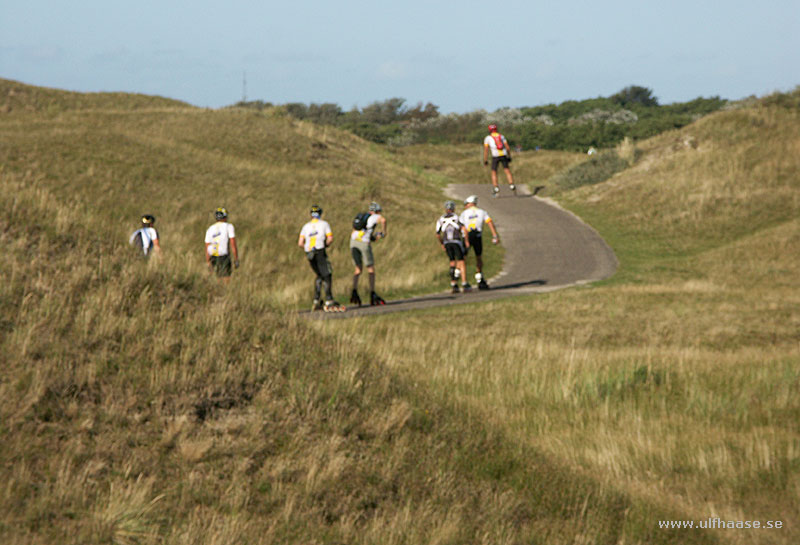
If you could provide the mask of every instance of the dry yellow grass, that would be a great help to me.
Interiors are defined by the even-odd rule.
[[[623,261],[620,275],[601,286],[458,309],[427,311],[403,317],[320,325],[327,331],[373,348],[390,367],[430,384],[442,399],[455,399],[463,412],[486,420],[524,448],[541,451],[623,493],[680,514],[677,518],[700,521],[717,515],[725,520],[783,520],[782,531],[716,532],[721,541],[735,543],[793,543],[800,535],[794,524],[800,514],[800,433],[798,429],[800,380],[800,258],[800,190],[800,118],[794,109],[761,108],[714,115],[687,129],[638,144],[643,155],[634,167],[602,184],[565,194],[562,199],[605,233]]]
[[[794,158],[774,158],[769,134],[796,142],[796,115],[782,110],[723,114],[691,129],[697,149],[674,149],[678,134],[639,144],[645,154],[629,173],[567,196],[567,202],[606,234],[623,259],[623,271],[601,286],[516,300],[340,323],[307,323],[290,310],[308,298],[312,275],[293,245],[311,199],[321,202],[339,235],[368,200],[380,199],[395,227],[378,255],[382,286],[396,294],[427,290],[444,276],[428,225],[439,213],[441,185],[458,180],[455,173],[427,170],[413,155],[393,154],[344,134],[254,112],[215,112],[135,100],[115,108],[103,97],[49,93],[28,110],[20,98],[0,121],[1,242],[7,274],[0,286],[0,534],[4,543],[555,543],[793,542],[798,530],[769,533],[659,531],[657,519],[721,516],[797,519],[797,233]],[[228,205],[241,240],[243,269],[227,289],[205,275],[200,254],[202,234],[218,204]],[[126,247],[131,224],[142,211],[156,213],[166,255],[144,266]],[[675,223],[677,199],[639,171],[648,166],[666,177],[690,162],[696,170],[675,172],[679,188],[692,189],[692,176],[704,181],[703,198],[687,199],[695,225]],[[745,185],[747,169],[784,180],[748,202],[720,179],[730,171]],[[761,140],[753,157],[733,168],[715,155],[714,142],[736,157],[747,151],[748,138],[725,140],[734,127]],[[513,164],[542,173],[580,157],[524,154]],[[338,281],[350,268],[342,235],[332,253]],[[467,155],[443,147],[452,165],[466,164]],[[19,85],[2,81],[0,96]],[[709,154],[692,164],[690,152]]]

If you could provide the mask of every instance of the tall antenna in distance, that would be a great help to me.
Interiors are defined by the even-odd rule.
[[[242,101],[243,103],[247,101],[247,88],[246,71],[243,71],[242,88]]]

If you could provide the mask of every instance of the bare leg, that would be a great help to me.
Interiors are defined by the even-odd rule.
[[[505,168],[504,170],[509,185],[514,185],[513,177],[509,168]]]

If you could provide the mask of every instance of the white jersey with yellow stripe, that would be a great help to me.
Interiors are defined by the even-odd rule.
[[[209,245],[207,249],[209,256],[216,257],[229,255],[229,240],[235,238],[235,230],[232,224],[225,222],[217,222],[207,229],[205,237],[205,242]]]
[[[327,236],[332,234],[330,226],[325,220],[315,218],[305,224],[301,230],[300,235],[304,240],[304,249],[307,253],[313,249],[324,249]]]
[[[492,221],[489,215],[485,210],[473,206],[466,209],[460,214],[459,220],[466,228],[468,232],[476,231],[481,234],[485,223]]]

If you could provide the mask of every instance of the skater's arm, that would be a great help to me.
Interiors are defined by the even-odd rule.
[[[494,243],[497,243],[499,239],[498,233],[495,227],[494,222],[490,219],[492,218],[487,218],[486,222],[489,227],[490,227],[492,234]]]
[[[236,242],[236,238],[234,237],[229,239],[230,244],[234,261],[234,265],[237,269],[239,265],[238,250],[237,244]]]

